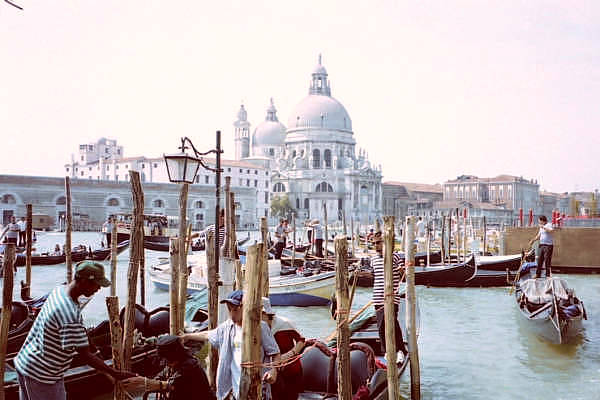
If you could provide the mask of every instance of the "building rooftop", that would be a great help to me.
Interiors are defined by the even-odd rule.
[[[401,182],[393,181],[383,182],[383,185],[404,186],[408,191],[415,192],[420,192],[437,193],[442,194],[443,190],[441,184],[431,184],[417,183]]]

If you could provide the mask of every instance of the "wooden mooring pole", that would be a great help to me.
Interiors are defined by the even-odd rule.
[[[64,249],[65,255],[66,271],[66,275],[67,283],[71,282],[73,273],[71,249],[72,249],[71,237],[72,231],[72,220],[71,199],[71,195],[70,178],[65,176],[66,209],[66,228]]]
[[[5,246],[3,261],[3,288],[2,305],[0,325],[0,377],[3,383],[6,366],[6,362],[8,335],[10,328],[10,324],[12,308],[12,304],[14,277],[15,246],[12,242]],[[0,400],[4,400],[5,396],[4,385],[0,389]]]
[[[446,217],[442,215],[441,232],[441,244],[440,242],[441,248],[441,256],[442,264],[444,264],[446,259],[446,254],[445,237],[445,233]]]
[[[170,290],[170,297],[169,310],[170,316],[169,333],[172,335],[177,335],[179,326],[179,285],[180,281],[179,277],[180,269],[179,270],[180,262],[180,252],[181,248],[179,238],[170,238],[170,258],[171,278],[169,290]]]
[[[268,255],[267,232],[268,234],[267,217],[261,217],[261,233],[262,239],[264,246],[261,253],[263,259],[261,264],[262,268],[261,277],[261,283],[260,288],[263,297],[269,297],[269,289],[270,281],[269,283],[268,260]],[[246,268],[246,280],[248,280],[248,271]]]
[[[350,333],[348,323],[348,319],[350,311],[350,305],[348,285],[348,270],[346,265],[347,253],[347,241],[346,234],[342,235],[338,235],[335,239],[336,275],[337,316],[337,356],[338,360],[337,373],[338,378],[337,383],[338,400],[352,400],[352,394],[350,365]]]
[[[111,279],[110,296],[114,297],[116,296],[117,278],[117,226],[116,221],[113,220],[112,226],[111,237],[111,244],[110,242],[111,250]],[[131,236],[130,238],[130,247],[131,245]],[[107,242],[107,246],[109,245]]]
[[[25,284],[22,291],[22,296],[25,298],[30,298],[31,290],[31,276],[32,254],[33,239],[32,234],[32,204],[27,204],[26,207],[26,271]]]
[[[119,315],[119,300],[117,296],[112,296],[112,295],[105,298],[108,313],[111,345],[112,352],[113,366],[116,370],[121,371],[122,369],[122,362],[121,358],[122,350],[122,328]],[[114,400],[125,400],[125,393],[121,390],[121,386],[117,383],[115,386],[114,395]],[[115,239],[111,239],[111,241],[116,241],[116,237]]]
[[[450,266],[451,262],[451,255],[452,243],[451,245],[452,239],[452,210],[449,210],[448,221],[448,242],[447,251],[448,263]]]
[[[405,250],[406,274],[406,323],[408,339],[408,346],[410,361],[411,385],[411,400],[420,400],[420,372],[417,339],[416,310],[415,276],[414,267],[416,250],[413,243],[415,232],[415,218],[410,216],[406,218],[407,245]]]
[[[292,267],[295,267],[296,253],[296,225],[295,212],[292,212],[292,230],[293,228],[292,236],[292,240],[293,244],[292,247]]]
[[[187,298],[188,265],[187,262],[187,241],[192,239],[187,237],[187,204],[188,200],[189,184],[184,183],[181,188],[179,200],[179,244],[179,263],[178,267],[179,271],[177,289],[178,289],[177,306],[177,331],[183,331],[184,324],[185,306]]]
[[[124,370],[131,370],[131,357],[133,349],[133,332],[135,328],[135,305],[141,250],[143,247],[143,239],[144,221],[143,217],[144,207],[144,196],[140,180],[140,174],[136,171],[130,171],[130,178],[133,201],[133,219],[130,236],[130,258],[128,270],[128,292],[127,303],[125,308],[124,329],[122,351],[122,366]]]
[[[467,208],[463,209],[463,243],[462,241],[463,249],[463,261],[465,261],[466,263],[467,255],[467,238],[468,240],[467,231]]]
[[[262,368],[258,365],[254,365],[262,362],[261,331],[262,302],[261,289],[262,276],[263,272],[262,263],[262,256],[265,245],[263,242],[256,245],[250,246],[247,251],[246,275],[247,277],[246,285],[248,290],[244,293],[243,304],[242,331],[242,371],[240,383],[240,391],[239,395],[241,400],[256,400],[261,398],[261,392],[262,388],[261,381],[261,374]],[[248,364],[254,364],[249,367]]]
[[[486,216],[483,216],[483,253],[484,257],[486,255],[487,247],[487,233]]]
[[[328,257],[328,242],[329,238],[328,233],[327,208],[327,204],[325,200],[323,203],[323,212],[324,226],[325,240],[324,245],[325,247],[324,252],[324,258],[327,259]]]
[[[351,218],[351,222],[350,220],[351,226],[350,232],[351,234],[351,257],[354,258],[355,256],[355,238],[354,233],[355,235],[354,228],[354,220],[352,215]],[[356,237],[356,240],[358,240],[358,237]]]
[[[456,237],[455,237],[457,256],[457,262],[461,262],[460,254],[461,244],[460,239],[461,239],[460,218],[460,213],[459,208],[456,208]]]
[[[395,323],[396,317],[394,300],[395,296],[394,289],[394,268],[393,264],[394,238],[394,216],[384,216],[384,230],[383,235],[384,245],[383,249],[384,255],[384,294],[385,341],[387,368],[388,396],[389,399],[399,399],[398,373],[397,362],[395,328]]]
[[[206,234],[206,247],[207,269],[208,295],[208,310],[209,330],[217,328],[218,322],[218,267],[216,263],[215,251],[215,234],[209,230]],[[215,390],[216,386],[216,376],[218,364],[218,349],[211,346],[208,365],[208,378],[212,389]]]

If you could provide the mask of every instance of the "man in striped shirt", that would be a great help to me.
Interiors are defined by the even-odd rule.
[[[375,247],[377,254],[371,258],[371,265],[373,269],[374,278],[373,295],[373,302],[376,313],[378,328],[382,351],[386,352],[385,343],[385,317],[384,312],[385,292],[385,288],[383,248],[383,238],[380,231],[375,233],[374,240]],[[408,353],[405,347],[402,334],[402,331],[397,319],[398,307],[401,302],[401,297],[398,291],[402,278],[404,269],[403,266],[403,261],[399,254],[393,253],[392,262],[393,260],[393,274],[395,328],[396,351],[401,351],[405,354]]]
[[[20,400],[66,400],[66,395],[63,377],[77,353],[85,363],[96,369],[111,375],[116,381],[136,375],[125,372],[120,372],[106,365],[104,361],[90,352],[88,338],[83,324],[79,300],[81,296],[90,297],[102,287],[110,286],[110,282],[105,278],[102,264],[91,261],[85,261],[78,264],[76,268],[75,279],[69,284],[55,288],[48,297],[38,315],[21,349],[14,360],[20,387]]]

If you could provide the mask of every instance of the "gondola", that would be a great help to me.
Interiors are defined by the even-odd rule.
[[[576,297],[573,289],[569,287],[564,279],[556,277],[535,278],[536,263],[527,263],[520,269],[520,274],[515,286],[515,301],[523,324],[538,336],[554,344],[561,344],[570,342],[580,334],[583,328],[582,321],[588,317],[583,303]]]
[[[381,348],[374,308],[370,306],[360,314],[350,325],[351,334],[350,341],[350,354],[352,393],[355,396],[359,390],[363,392],[364,397],[355,397],[379,400],[388,399],[386,360]],[[336,398],[337,390],[337,352],[335,340],[326,344],[312,340],[307,340],[301,359],[303,370],[303,377],[304,391],[299,395],[299,399],[307,400]],[[399,307],[398,320],[402,328],[406,347],[408,338],[405,321],[405,297],[403,296],[402,303]],[[398,375],[399,380],[409,364],[409,356],[402,357],[397,361]],[[418,338],[420,327],[420,314],[417,306],[416,325]]]
[[[415,273],[415,284],[420,285],[444,287],[463,287],[467,285],[466,283],[470,278],[474,277],[476,272],[475,267],[475,260],[473,256],[470,256],[466,262],[447,265],[433,265],[426,267],[414,267]]]
[[[31,257],[31,262],[33,266],[42,265],[53,265],[65,263],[66,257],[63,253],[62,255],[37,255]],[[77,262],[85,260],[88,254],[87,249],[82,251],[75,251],[71,253],[72,262]],[[26,265],[26,254],[17,254],[16,257],[15,266],[21,267]]]
[[[517,271],[521,265],[522,261],[522,254],[513,254],[515,255],[497,256],[480,256],[477,261],[478,269],[482,270],[503,271],[509,270],[512,271]],[[535,249],[531,248],[525,255],[525,261],[530,262],[535,261]]]
[[[115,386],[110,378],[82,362],[79,358],[75,357],[69,369],[64,376],[65,386],[68,398],[90,398],[92,394],[96,395],[111,391]],[[160,307],[149,312],[142,306],[136,304],[135,315],[135,329],[145,338],[155,337],[169,332],[169,307]],[[155,376],[163,367],[156,354],[155,344],[140,341],[135,344],[131,361],[131,371],[145,376]],[[97,354],[105,360],[106,364],[112,365],[112,352],[110,344],[110,330],[108,321],[104,321],[88,331],[88,335],[92,351],[97,349]],[[6,399],[17,400],[19,387],[12,362],[8,361],[4,384]],[[123,321],[124,308],[121,312],[121,321]]]
[[[110,259],[111,251],[109,247],[104,249],[96,250],[88,252],[87,259],[98,261],[104,261]],[[127,240],[122,242],[117,245],[117,254],[122,253],[129,245],[129,241]]]

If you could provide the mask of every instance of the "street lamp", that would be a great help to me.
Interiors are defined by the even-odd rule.
[[[216,272],[218,275],[219,265],[219,252],[220,248],[219,239],[220,228],[219,223],[221,174],[223,171],[221,168],[221,155],[223,152],[221,148],[221,132],[216,130],[216,148],[203,153],[199,152],[188,137],[181,138],[180,153],[169,155],[163,155],[165,161],[170,182],[192,184],[200,167],[210,171],[215,172],[216,177],[215,182],[215,195],[216,199],[215,208],[215,240],[214,245],[215,249],[214,254]],[[201,157],[212,153],[215,153],[216,163],[215,169],[207,166]],[[187,153],[188,148],[193,151],[193,156]],[[179,223],[185,223],[183,220]]]

